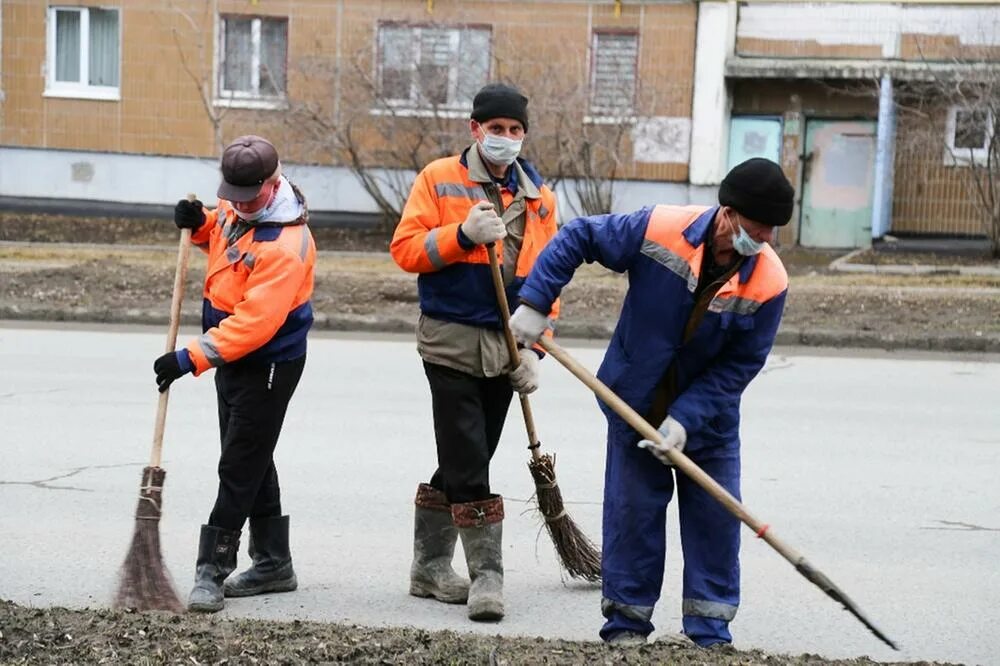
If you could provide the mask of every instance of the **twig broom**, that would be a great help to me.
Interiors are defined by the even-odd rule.
[[[185,610],[175,591],[162,559],[159,532],[159,522],[162,512],[162,491],[166,472],[160,465],[169,389],[159,394],[150,463],[143,471],[137,508],[135,529],[129,550],[120,571],[118,588],[114,601],[114,607],[141,610],[162,610],[180,613]],[[174,351],[179,327],[181,306],[189,258],[191,229],[181,229],[166,347],[166,352]]]
[[[537,503],[562,566],[570,576],[593,582],[599,581],[601,577],[601,555],[599,550],[571,518],[566,511],[555,473],[555,456],[541,453],[528,396],[519,393],[520,402],[527,432],[531,457],[528,466],[535,483]],[[520,362],[517,345],[509,326],[510,312],[494,244],[487,244],[487,248],[495,291],[504,328],[506,342],[513,368]]]

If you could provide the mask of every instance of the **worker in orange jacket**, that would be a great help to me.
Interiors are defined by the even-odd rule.
[[[200,201],[180,200],[175,209],[175,225],[192,230],[192,243],[208,252],[202,316],[203,334],[183,348],[156,358],[154,369],[159,390],[164,392],[174,380],[190,372],[196,376],[214,367],[221,438],[218,495],[207,524],[201,527],[195,583],[187,605],[192,611],[213,612],[223,609],[224,597],[296,590],[297,585],[288,542],[289,517],[282,514],[278,480],[273,455],[288,405],[306,364],[306,337],[313,321],[311,300],[316,249],[307,224],[308,214],[303,194],[282,175],[277,150],[265,138],[243,135],[225,149],[221,162],[223,181],[218,190],[219,204],[215,210],[205,210]],[[235,568],[241,530],[248,517],[250,524],[249,553],[253,562],[248,570],[226,581]]]
[[[520,349],[517,360],[509,357],[485,246],[497,244],[508,302],[518,303],[518,292],[541,250],[557,230],[556,198],[530,163],[518,156],[528,128],[527,98],[511,85],[489,84],[475,95],[469,126],[473,143],[459,154],[434,161],[417,175],[389,249],[394,259],[406,271],[417,273],[421,313],[417,329],[417,346],[430,385],[437,452],[437,468],[428,483],[419,484],[415,501],[414,559],[411,568],[410,594],[450,603],[467,603],[469,619],[494,622],[503,618],[501,537],[504,513],[502,497],[490,491],[489,464],[496,449],[513,392],[528,394],[537,388],[540,352],[527,348]],[[452,567],[453,549],[460,534],[472,583],[457,575]],[[558,316],[557,301],[548,312],[551,322]]]

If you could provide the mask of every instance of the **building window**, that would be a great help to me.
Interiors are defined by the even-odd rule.
[[[46,95],[119,100],[120,80],[120,23],[118,10],[83,7],[50,7],[48,13],[47,59]]]
[[[614,32],[594,31],[592,38],[590,89],[590,111],[593,116],[631,116],[634,112],[636,89],[638,54],[638,33]]]
[[[946,137],[945,164],[952,166],[968,165],[972,163],[981,164],[986,162],[995,130],[996,120],[990,110],[983,108],[972,108],[955,105],[949,108],[946,124]]]
[[[287,79],[287,46],[288,22],[286,18],[223,16],[220,25],[218,103],[232,102],[237,105],[244,103],[262,102],[266,105],[283,102],[285,98]]]
[[[381,24],[378,29],[378,93],[383,103],[389,106],[415,110],[438,109],[466,112],[470,109],[474,95],[487,82],[490,66],[491,33],[488,27],[452,27]]]

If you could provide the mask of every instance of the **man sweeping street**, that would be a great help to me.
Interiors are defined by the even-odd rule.
[[[311,300],[316,249],[307,224],[308,214],[303,194],[282,175],[277,149],[265,139],[253,135],[238,138],[224,150],[221,162],[222,178],[217,209],[205,210],[199,201],[180,200],[175,209],[175,225],[192,230],[191,242],[208,253],[202,320],[203,334],[182,349],[164,354],[153,363],[160,392],[186,373],[198,375],[214,367],[221,439],[218,494],[215,505],[200,535],[194,587],[189,596],[188,609],[211,613],[223,609],[224,597],[296,590],[297,584],[289,548],[289,517],[282,514],[279,483],[273,456],[288,405],[300,379],[306,359],[306,338],[313,321]],[[235,568],[241,530],[248,517],[250,525],[249,553],[253,562],[248,570],[228,580]]]
[[[507,350],[486,245],[497,243],[508,302],[516,302],[518,292],[537,256],[556,230],[556,200],[533,166],[518,155],[528,130],[527,98],[512,86],[490,83],[475,95],[469,126],[473,143],[459,154],[432,162],[417,176],[391,243],[390,252],[400,268],[417,274],[421,313],[417,328],[417,346],[430,385],[437,452],[437,468],[428,482],[418,485],[415,502],[414,558],[411,569],[410,594],[450,603],[467,603],[470,620],[495,622],[503,617],[502,521],[504,516],[503,499],[490,488],[490,466],[514,390],[526,394],[536,390],[539,355],[532,349],[521,349],[515,363]],[[453,551],[460,534],[472,583],[458,576],[452,567]],[[554,300],[546,311],[546,317],[556,318],[559,306]]]
[[[739,520],[687,476],[673,473],[666,451],[673,447],[685,454],[738,500],[740,493],[739,409],[742,392],[764,365],[782,316],[788,275],[770,244],[777,228],[789,223],[795,192],[777,164],[758,157],[735,166],[720,184],[718,207],[653,206],[627,214],[612,214],[576,219],[565,225],[541,254],[520,292],[520,303],[509,324],[521,343],[532,344],[546,331],[548,309],[582,262],[596,262],[630,277],[622,312],[597,376],[650,423],[659,426],[662,444],[641,439],[634,429],[602,403],[608,422],[604,502],[602,567],[604,624],[599,635],[609,643],[643,643],[654,628],[650,617],[659,598],[664,573],[666,509],[676,487],[684,565],[682,598],[683,634],[700,646],[727,645],[733,640],[729,628],[739,605]]]

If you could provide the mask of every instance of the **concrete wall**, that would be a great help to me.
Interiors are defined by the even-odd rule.
[[[205,203],[213,203],[219,178],[217,162],[211,159],[0,147],[0,197],[66,199],[146,204],[172,204],[189,192],[197,193]],[[379,212],[374,202],[361,188],[352,172],[344,167],[291,164],[284,164],[285,173],[301,187],[312,210],[369,213]],[[714,204],[716,188],[697,188],[681,183],[623,180],[615,183],[613,211],[623,212],[658,203],[685,205],[691,203]],[[556,189],[560,199],[560,214],[563,221],[573,216],[573,184],[569,180]]]
[[[717,185],[725,175],[729,130],[730,100],[725,77],[726,58],[733,54],[733,40],[736,18],[736,3],[727,1],[712,1],[699,3],[695,63],[695,83],[692,110],[692,147],[689,178],[691,183],[697,185]]]
[[[817,58],[877,58],[913,60],[1000,59],[1000,10],[996,3],[919,5],[898,3],[827,2],[823,3],[753,2],[740,7],[735,51],[742,56]]]

